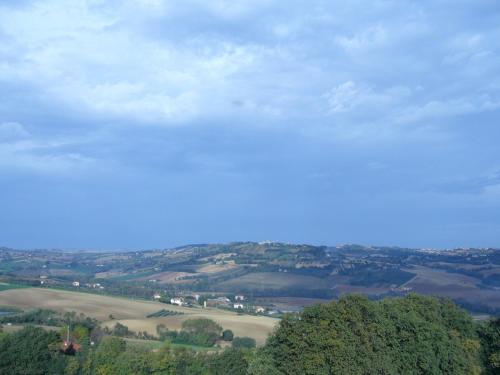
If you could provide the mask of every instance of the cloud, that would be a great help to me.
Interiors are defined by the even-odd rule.
[[[481,55],[483,60],[474,62],[488,65],[499,56],[493,47],[484,50],[497,32],[491,29],[457,35],[451,30],[437,34],[436,5],[401,5],[378,1],[371,5],[314,2],[308,5],[284,6],[271,1],[204,2],[195,0],[181,3],[153,0],[116,2],[78,1],[62,7],[59,1],[51,0],[44,2],[31,2],[19,7],[0,7],[1,31],[5,41],[0,49],[0,81],[29,85],[40,95],[70,111],[78,111],[117,120],[132,119],[137,123],[175,125],[211,120],[219,121],[254,116],[259,122],[294,121],[296,127],[303,118],[316,118],[315,122],[329,123],[328,114],[348,112],[353,109],[369,110],[375,124],[382,122],[397,128],[399,122],[423,120],[426,112],[440,112],[440,116],[455,116],[453,112],[438,108],[472,101],[475,93],[464,95],[472,84],[482,87],[482,94],[489,97],[493,106],[498,102],[498,92],[491,88],[491,80],[476,75],[474,82],[455,80],[467,68],[455,64],[452,70],[440,69],[446,80],[454,80],[453,86],[432,81],[432,66]],[[329,107],[322,118],[317,118],[321,99],[326,97]],[[442,57],[433,46],[427,51],[421,47],[431,45],[442,46],[447,55]],[[357,117],[343,119],[346,128],[359,121]],[[488,109],[475,105],[476,110]]]
[[[25,0],[0,2],[0,198],[2,207],[12,204],[9,213],[23,223],[26,219],[17,207],[29,197],[39,197],[40,212],[27,203],[23,211],[50,233],[44,220],[46,212],[73,206],[90,229],[88,238],[103,238],[103,243],[113,243],[113,236],[91,222],[97,217],[125,224],[123,242],[155,238],[162,247],[172,233],[165,234],[164,227],[171,225],[180,242],[191,242],[194,230],[214,238],[222,226],[229,233],[254,237],[277,237],[270,230],[282,233],[285,240],[369,241],[382,238],[384,243],[421,242],[425,231],[431,245],[452,242],[443,237],[443,228],[463,228],[449,237],[464,238],[464,216],[474,216],[474,222],[498,222],[491,212],[498,208],[497,175],[500,104],[500,31],[498,24],[500,9],[496,1],[328,1],[290,2],[263,0],[172,1],[162,0],[79,0],[70,2]],[[60,189],[49,201],[38,195],[40,182],[57,181]],[[487,239],[498,238],[494,224],[481,231]],[[80,226],[71,228],[68,220],[60,219],[69,233],[79,233]],[[137,218],[141,219],[136,239],[132,238]],[[102,217],[102,204],[109,205],[108,213]]]
[[[25,171],[46,174],[64,174],[69,173],[74,174],[83,168],[87,167],[95,162],[92,158],[86,157],[76,152],[68,152],[63,150],[73,142],[61,139],[57,140],[38,139],[28,132],[22,124],[12,122],[0,123],[0,170],[14,172]]]

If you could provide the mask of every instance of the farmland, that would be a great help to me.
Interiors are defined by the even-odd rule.
[[[150,300],[157,294],[167,303],[172,297],[199,296],[213,298],[223,295],[229,297],[243,293],[247,298],[245,308],[254,312],[259,304],[258,299],[265,300],[266,313],[276,310],[287,311],[278,300],[284,298],[331,300],[347,294],[360,293],[376,298],[387,296],[399,296],[414,292],[451,298],[474,313],[500,314],[500,249],[464,249],[436,250],[350,245],[332,247],[268,242],[249,242],[237,242],[225,244],[200,244],[183,246],[176,248],[126,252],[68,252],[60,250],[24,251],[0,248],[0,281],[12,284],[61,288]],[[224,307],[232,309],[232,300]]]
[[[217,288],[221,290],[230,290],[241,289],[250,290],[261,290],[276,289],[291,288],[318,289],[328,287],[326,280],[316,277],[280,272],[257,272],[253,273],[249,273],[240,277],[226,281],[217,284]]]
[[[278,320],[268,317],[245,315],[240,315],[233,312],[212,308],[191,308],[169,305],[168,310],[183,313],[178,315],[154,318],[147,318],[148,315],[153,314],[167,305],[157,302],[97,295],[88,293],[81,293],[49,289],[33,288],[0,291],[0,305],[16,307],[25,310],[40,308],[62,312],[74,311],[99,320],[105,326],[111,327],[118,322],[124,324],[134,331],[145,331],[153,335],[156,335],[156,325],[164,323],[168,329],[180,329],[182,321],[193,318],[208,318],[214,320],[226,329],[231,329],[238,336],[248,336],[253,338],[260,344],[264,343],[269,333],[271,333]],[[109,319],[111,314],[114,319]]]

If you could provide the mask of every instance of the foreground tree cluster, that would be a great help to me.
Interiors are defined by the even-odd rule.
[[[232,348],[219,352],[198,352],[187,349],[173,349],[168,344],[156,351],[127,345],[123,339],[109,336],[101,339],[92,346],[84,331],[79,334],[82,345],[76,353],[61,350],[62,339],[59,333],[45,331],[39,328],[29,327],[12,334],[0,333],[0,374],[13,374],[121,375],[136,374],[233,374],[266,375],[283,374],[500,374],[500,319],[493,319],[487,322],[475,323],[469,314],[448,301],[414,295],[402,298],[374,302],[360,296],[349,296],[328,304],[320,304],[305,309],[303,313],[285,317],[265,346],[259,349]],[[202,324],[206,338],[215,330],[219,334],[220,328]],[[200,331],[200,321],[185,327],[187,331]]]

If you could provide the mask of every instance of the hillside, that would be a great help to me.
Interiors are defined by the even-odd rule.
[[[406,294],[412,292],[449,297],[472,311],[497,314],[500,310],[500,249],[457,249],[445,251],[345,245],[335,247],[288,244],[272,242],[239,242],[226,244],[196,244],[170,249],[127,252],[18,251],[4,248],[0,249],[0,279],[11,283],[72,288],[72,282],[79,281],[78,289],[87,288],[94,292],[102,292],[148,298],[158,291],[173,294],[184,292],[207,294],[244,294],[258,301],[278,301],[290,309],[309,303],[303,299],[333,299],[349,293],[362,293],[377,298]]]

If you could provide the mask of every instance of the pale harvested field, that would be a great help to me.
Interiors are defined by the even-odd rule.
[[[152,334],[156,334],[156,325],[162,323],[170,329],[180,329],[183,320],[200,317],[212,319],[226,329],[231,329],[236,335],[254,337],[259,344],[263,344],[268,335],[279,321],[270,317],[239,315],[233,312],[210,308],[205,309],[199,308],[188,308],[151,301],[134,300],[123,298],[49,289],[35,288],[28,288],[24,289],[13,289],[0,292],[0,306],[11,306],[23,309],[43,308],[63,312],[74,311],[101,320],[105,325],[112,326],[118,321],[128,326],[133,331],[146,331]],[[146,316],[162,309],[183,312],[183,315],[157,318],[146,318]],[[114,316],[115,320],[109,320],[110,313]]]
[[[209,318],[215,321],[225,329],[230,329],[234,332],[235,336],[248,336],[254,338],[260,346],[265,343],[268,336],[273,330],[279,320],[267,317],[246,315],[238,315],[232,312],[215,309],[189,309],[190,313],[188,314],[164,317],[143,319],[128,319],[118,320],[122,324],[127,326],[134,331],[147,331],[148,333],[156,335],[156,325],[163,324],[171,330],[179,330],[185,320],[196,318]],[[104,322],[104,325],[111,327],[115,325],[117,320]]]
[[[214,255],[203,258],[200,259],[204,261],[218,260],[222,260],[226,259],[235,255],[237,255],[237,253],[221,253]]]
[[[238,268],[238,266],[233,262],[234,263],[219,264],[209,264],[203,265],[197,269],[198,272],[207,274],[211,274],[218,273]]]
[[[185,277],[198,275],[195,273],[182,272],[170,271],[165,271],[167,272],[163,272],[136,279],[138,281],[158,280],[159,282],[164,283],[171,283],[186,282],[181,278]]]

